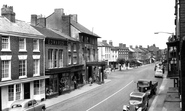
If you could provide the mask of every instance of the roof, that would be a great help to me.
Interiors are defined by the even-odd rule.
[[[88,29],[82,25],[77,22],[73,20],[71,20],[71,25],[72,25],[76,28],[82,33],[85,33],[91,35],[95,37],[100,38],[99,36]]]
[[[17,20],[15,20],[15,23],[8,20],[6,17],[0,16],[0,34],[5,35],[15,36],[22,37],[38,38],[45,38],[45,36],[38,31],[29,24],[23,21]]]
[[[19,104],[23,105],[29,101],[34,99],[20,99],[22,100],[17,100],[12,103],[12,105],[15,104]]]
[[[139,92],[132,92],[131,91],[130,96],[141,97],[142,97],[146,94],[145,93]]]
[[[69,36],[61,32],[56,30],[50,29],[51,30],[56,33],[60,35],[61,36],[62,36],[67,39],[70,40],[75,41],[79,41],[77,39]]]
[[[149,82],[151,80],[145,79],[140,79],[137,81],[145,81]]]
[[[98,47],[113,47],[107,43],[103,42],[98,42]]]
[[[66,38],[62,36],[61,36],[58,34],[47,28],[45,28],[41,27],[33,26],[34,28],[47,37],[52,38],[54,38],[66,40]]]

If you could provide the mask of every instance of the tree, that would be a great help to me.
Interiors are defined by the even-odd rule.
[[[121,68],[125,62],[125,59],[122,58],[118,58],[117,61],[118,64],[119,62],[120,66],[120,70],[121,72]]]

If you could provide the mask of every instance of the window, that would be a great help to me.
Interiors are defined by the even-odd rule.
[[[26,51],[26,39],[24,38],[19,38],[19,51]]]
[[[77,53],[73,53],[73,64],[77,64]]]
[[[10,37],[6,36],[2,36],[2,51],[9,51],[10,49]]]
[[[34,81],[34,95],[40,94],[39,93],[39,80],[35,80],[37,81]]]
[[[27,65],[26,60],[19,60],[19,76],[21,77],[22,76],[26,76],[27,69]]]
[[[68,43],[68,51],[71,51],[71,45],[72,44]]]
[[[9,87],[8,85],[8,99],[9,101],[13,101],[14,99],[14,85],[10,85]]]
[[[20,100],[21,90],[21,84],[16,84],[16,100]]]
[[[53,68],[53,49],[48,49],[48,56],[49,68]]]
[[[28,103],[28,107],[32,107],[33,103],[32,105],[32,101],[29,101]]]
[[[44,80],[38,80],[34,81],[34,95],[43,94],[44,92]]]
[[[71,54],[69,54],[68,57],[68,64],[71,64]]]
[[[73,51],[76,51],[77,49],[77,47],[75,43],[73,46]]]
[[[55,68],[58,67],[58,50],[56,48],[54,51],[54,66]]]
[[[38,59],[34,59],[34,63],[33,72],[34,75],[39,75],[40,71],[40,60]]]
[[[63,50],[59,50],[59,67],[63,67]]]
[[[10,62],[11,64],[10,60],[2,60],[1,64],[2,62],[2,80],[5,80],[10,79],[10,74],[11,76],[10,71]]]
[[[33,39],[33,51],[39,51],[39,40],[37,39]]]

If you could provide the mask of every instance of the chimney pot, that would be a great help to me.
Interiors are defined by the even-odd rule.
[[[2,5],[4,6],[1,8],[1,15],[5,17],[10,20],[10,21],[15,23],[15,13],[13,11],[13,6]]]

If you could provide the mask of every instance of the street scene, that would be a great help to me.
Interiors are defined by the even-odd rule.
[[[184,44],[185,38],[185,0],[144,0],[140,1],[136,0],[129,1],[119,0],[115,1],[111,0],[91,0],[87,1],[81,0],[77,1],[73,0],[61,0],[47,1],[41,0],[24,1],[0,0],[1,13],[0,18],[0,111],[96,111],[185,111],[185,105],[184,84],[185,62]]]

